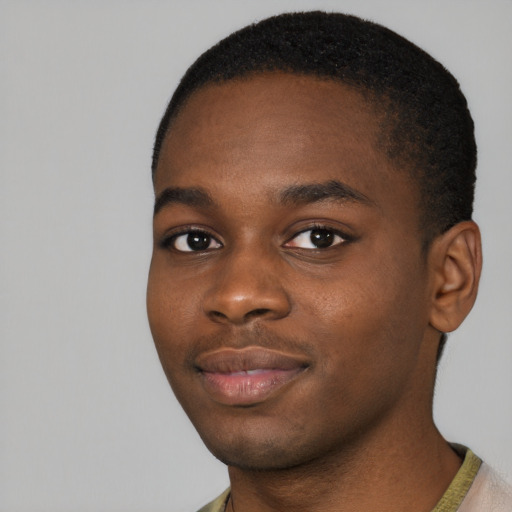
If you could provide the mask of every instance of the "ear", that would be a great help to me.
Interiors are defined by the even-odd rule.
[[[460,325],[470,311],[476,299],[482,264],[482,256],[480,232],[477,224],[472,221],[465,221],[457,224],[434,240],[429,256],[430,264],[433,274],[432,305],[430,323],[437,330],[444,333],[453,331]]]

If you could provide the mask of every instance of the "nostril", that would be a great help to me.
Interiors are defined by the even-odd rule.
[[[251,319],[269,314],[273,310],[266,308],[258,308],[248,312],[242,316],[238,317],[238,321],[247,321]],[[208,314],[213,321],[227,321],[225,320],[233,321],[237,321],[235,315],[226,315],[226,314],[216,310],[212,310]]]
[[[288,315],[290,308],[290,302],[285,292],[279,288],[265,285],[265,287],[251,281],[247,282],[237,278],[236,282],[223,283],[221,287],[214,287],[204,299],[202,306],[204,314],[212,321],[216,323],[223,323],[241,324],[252,321],[260,321],[280,319]]]
[[[216,319],[225,319],[227,318],[226,315],[221,312],[217,311],[212,311],[208,314],[210,314],[210,316]]]
[[[258,308],[249,312],[245,315],[247,318],[259,316],[262,316],[270,312],[271,310],[267,308]]]

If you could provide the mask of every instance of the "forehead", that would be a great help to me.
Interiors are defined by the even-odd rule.
[[[155,178],[156,192],[168,186],[183,187],[205,184],[220,193],[227,188],[233,189],[233,179],[247,192],[256,188],[259,195],[265,189],[304,182],[325,182],[329,180],[340,180],[370,197],[390,191],[399,195],[407,189],[406,196],[411,197],[411,186],[407,173],[397,171],[380,148],[381,133],[380,118],[373,103],[357,90],[335,81],[281,73],[267,73],[229,82],[208,85],[192,94],[170,127],[163,145]]]

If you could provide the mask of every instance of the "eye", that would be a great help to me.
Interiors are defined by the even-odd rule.
[[[219,242],[208,233],[200,230],[190,230],[190,231],[172,236],[169,242],[169,245],[176,250],[180,252],[198,252],[221,248],[222,244]]]
[[[316,227],[301,232],[295,236],[285,244],[288,247],[294,247],[306,249],[325,249],[342,243],[347,240],[334,230],[328,228]]]

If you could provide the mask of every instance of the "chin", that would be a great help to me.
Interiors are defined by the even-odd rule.
[[[258,446],[252,446],[246,446],[240,450],[234,450],[232,446],[227,449],[212,449],[210,450],[215,457],[228,466],[248,471],[273,471],[290,469],[301,465],[307,462],[294,448],[292,454],[289,447],[287,451],[279,447],[275,447],[266,446],[262,448]]]
[[[316,439],[316,435],[311,439],[304,438],[304,436],[286,429],[273,433],[268,429],[258,431],[254,428],[242,428],[229,435],[226,431],[204,436],[200,434],[206,446],[216,458],[228,466],[245,470],[260,471],[269,471],[289,469],[309,463],[323,454],[332,452],[334,446],[327,446],[326,440]]]

